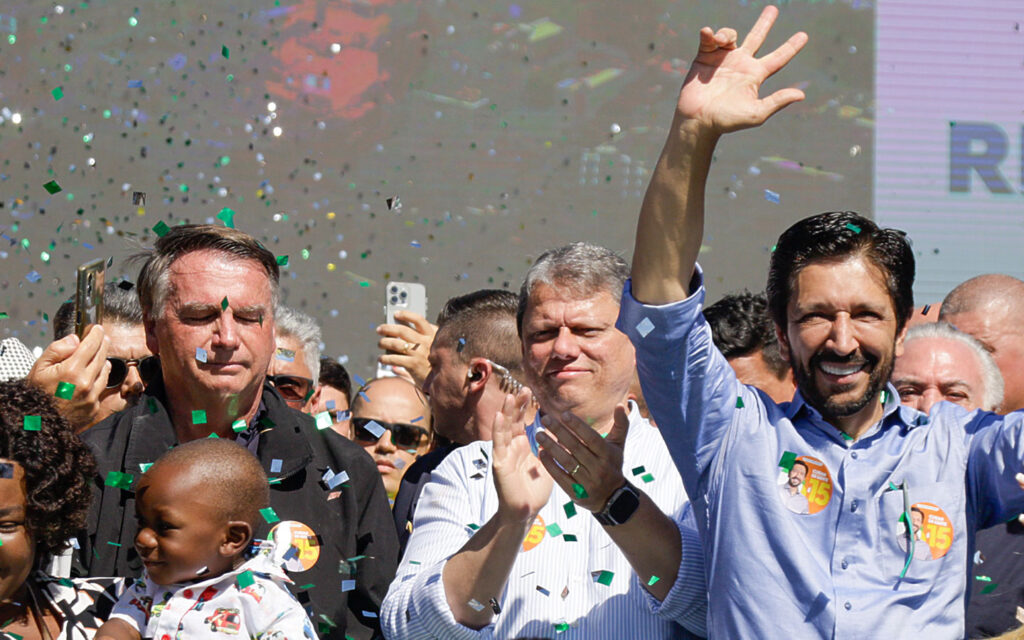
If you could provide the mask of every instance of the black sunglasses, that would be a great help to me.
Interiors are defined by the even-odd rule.
[[[314,391],[314,384],[312,379],[290,375],[268,375],[267,378],[270,382],[278,391],[284,400],[288,403],[299,403],[304,404],[312,395]]]
[[[127,377],[130,366],[136,366],[144,385],[149,386],[160,374],[160,361],[158,356],[151,355],[136,359],[126,359],[115,357],[108,357],[107,360],[111,365],[106,387],[113,388],[120,386]]]
[[[390,431],[392,444],[399,448],[408,449],[418,447],[425,438],[429,437],[429,433],[425,428],[414,425],[402,423],[393,423],[362,417],[352,417],[351,421],[354,439],[367,444],[376,443],[385,430]],[[372,430],[367,426],[372,423],[378,426]],[[373,431],[380,432],[375,435]]]

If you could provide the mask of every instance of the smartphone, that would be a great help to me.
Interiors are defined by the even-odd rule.
[[[105,266],[105,260],[101,258],[86,263],[78,267],[75,303],[75,331],[79,338],[83,338],[85,333],[90,325],[102,323],[103,311],[103,297]]]
[[[396,324],[394,313],[399,310],[415,312],[425,318],[427,314],[427,298],[425,285],[418,283],[389,281],[385,290],[385,324]],[[377,377],[395,376],[391,366],[378,364],[377,369]]]

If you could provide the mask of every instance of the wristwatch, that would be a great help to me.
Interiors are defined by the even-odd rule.
[[[640,504],[640,495],[638,490],[626,480],[624,485],[614,492],[601,510],[593,513],[598,522],[605,526],[614,526],[624,524],[633,516]]]

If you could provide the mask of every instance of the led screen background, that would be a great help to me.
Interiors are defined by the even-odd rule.
[[[153,241],[155,224],[230,220],[290,260],[283,272],[283,300],[322,321],[327,355],[342,357],[359,376],[369,377],[376,351],[373,327],[383,319],[383,286],[389,279],[425,282],[433,316],[447,297],[486,287],[517,289],[525,269],[542,250],[574,240],[591,240],[631,255],[637,211],[669,126],[677,93],[703,24],[749,29],[763,5],[755,2],[444,2],[265,0],[250,2],[48,2],[8,1],[0,11],[0,312],[0,335],[16,335],[31,346],[47,344],[52,331],[47,318],[74,292],[74,267],[94,257],[113,257],[109,278],[136,276],[124,258]],[[871,214],[874,136],[874,6],[865,2],[787,2],[764,51],[802,28],[812,39],[800,56],[765,88],[801,85],[808,97],[760,129],[727,137],[719,147],[708,189],[708,221],[702,257],[711,299],[738,288],[763,289],[769,252],[779,232],[797,218],[823,210],[852,209]],[[51,195],[44,186],[53,180],[62,190]]]

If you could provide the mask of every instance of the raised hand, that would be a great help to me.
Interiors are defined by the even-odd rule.
[[[382,365],[389,365],[402,368],[408,373],[413,383],[421,388],[430,370],[428,359],[430,349],[437,327],[418,314],[410,311],[395,311],[396,324],[383,324],[378,326],[376,330],[381,337],[378,342],[378,347],[386,352],[377,358]]]
[[[567,412],[559,416],[546,415],[541,420],[548,432],[537,433],[537,440],[542,449],[540,455],[541,462],[560,487],[579,505],[591,511],[600,511],[614,492],[626,482],[622,472],[624,446],[629,424],[628,414],[625,405],[619,405],[615,408],[613,425],[605,438],[578,417]]]
[[[759,125],[785,106],[804,98],[803,92],[794,88],[781,89],[763,98],[759,97],[760,85],[769,77],[785,66],[808,41],[806,33],[799,32],[790,37],[788,41],[762,58],[755,58],[778,14],[777,7],[769,6],[764,9],[742,44],[737,47],[737,33],[734,29],[724,28],[714,32],[708,26],[701,29],[699,51],[684,82],[677,105],[677,117],[695,120],[719,134]]]
[[[501,411],[496,415],[492,431],[494,480],[499,500],[499,516],[510,521],[529,523],[548,501],[552,487],[552,479],[539,460],[533,455],[530,443],[525,431],[525,421],[531,410],[532,394],[528,388],[523,388],[515,397],[507,393]]]
[[[106,358],[108,343],[101,325],[92,325],[81,341],[74,333],[48,345],[33,366],[27,378],[29,382],[41,388],[49,395],[53,395],[62,381],[75,385],[72,399],[54,399],[58,410],[72,425],[76,431],[83,431],[94,423],[100,412],[100,395],[105,389],[110,366]]]

